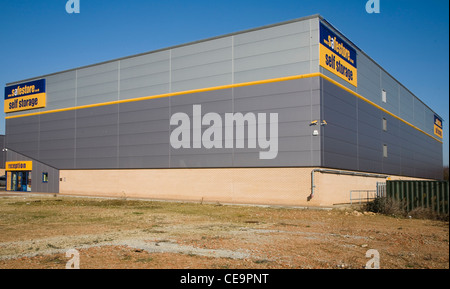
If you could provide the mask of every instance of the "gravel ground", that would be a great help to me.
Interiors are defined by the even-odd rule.
[[[375,249],[380,254],[380,268],[449,268],[449,251],[448,222],[391,217],[351,210],[315,210],[292,208],[281,208],[145,201],[24,195],[14,196],[0,196],[0,268],[65,268],[71,256],[66,257],[66,252],[75,248],[79,254],[80,268],[302,268],[364,268],[370,258],[366,257],[368,250]]]

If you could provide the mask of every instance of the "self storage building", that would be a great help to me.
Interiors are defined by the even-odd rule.
[[[6,159],[7,189],[77,195],[148,198],[154,199],[236,203],[298,205],[329,205],[349,202],[351,190],[374,190],[376,183],[388,179],[440,179],[442,174],[442,118],[318,14],[313,16],[177,46],[6,84],[5,92],[6,134]]]

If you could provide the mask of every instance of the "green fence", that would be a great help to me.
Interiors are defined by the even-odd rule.
[[[402,202],[408,212],[416,208],[428,208],[438,214],[449,214],[449,181],[386,181],[386,197]]]

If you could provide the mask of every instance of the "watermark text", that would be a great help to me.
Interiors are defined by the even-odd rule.
[[[368,0],[365,7],[367,13],[371,14],[374,13],[379,14],[380,12],[380,0]]]
[[[76,14],[80,13],[80,0],[68,0],[66,3],[65,8],[67,13],[70,14],[76,13]]]

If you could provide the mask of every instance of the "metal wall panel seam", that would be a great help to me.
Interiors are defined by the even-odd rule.
[[[120,146],[120,103],[117,107],[117,140],[116,159],[116,167],[119,168],[120,168],[119,160]],[[120,100],[120,65],[121,63],[119,59],[118,64],[118,85],[117,83],[118,93],[117,100]]]
[[[357,166],[357,170],[360,170],[359,157],[359,120],[359,103],[360,102],[356,101],[355,110],[356,108],[356,136],[357,134],[356,141],[356,150]]]
[[[231,73],[232,81],[232,85],[236,84],[235,83],[235,36],[231,36],[232,45],[231,50],[232,56],[231,60],[232,68]],[[231,88],[231,102],[232,112],[234,115],[235,109],[235,105],[234,88]],[[231,166],[234,167],[235,165],[235,152],[234,145],[231,151]],[[232,191],[234,194],[234,182],[233,180]]]
[[[77,149],[77,110],[75,110],[74,122],[74,168],[76,168],[77,158],[77,153],[76,155]],[[78,104],[77,98],[78,94],[78,70],[76,70],[75,73],[75,104],[76,108]]]
[[[323,82],[324,80],[321,76],[320,81],[320,116],[322,120],[324,115],[323,109],[324,109],[323,103],[324,99],[324,95]],[[324,159],[324,150],[325,130],[324,128],[323,133],[320,134],[321,139],[320,146],[320,166],[322,166],[325,164]]]
[[[169,52],[169,93],[172,93],[172,49],[170,49]],[[168,167],[171,168],[172,168],[171,162],[172,160],[172,155],[171,150],[172,152],[172,147],[169,147],[168,156]],[[169,104],[168,110],[169,112],[169,120],[172,113],[172,102],[170,96],[168,100]],[[171,128],[170,121],[168,123],[168,130],[170,131]]]

